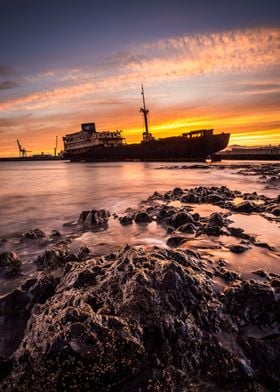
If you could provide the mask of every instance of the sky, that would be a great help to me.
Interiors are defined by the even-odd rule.
[[[150,129],[156,137],[178,135],[189,130],[214,127],[217,132],[226,131],[231,133],[230,144],[251,145],[280,145],[280,2],[272,0],[195,0],[92,1],[88,0],[0,0],[0,156],[14,156],[18,154],[16,140],[33,153],[53,151],[56,136],[59,136],[59,149],[63,149],[62,136],[80,129],[80,124],[84,122],[95,122],[98,131],[122,129],[128,143],[140,141],[143,129],[143,120],[139,112],[141,105],[141,83],[144,84],[147,105],[150,110]]]

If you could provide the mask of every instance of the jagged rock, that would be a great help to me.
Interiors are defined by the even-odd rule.
[[[133,217],[129,215],[127,215],[120,217],[119,220],[121,224],[125,226],[128,225],[132,224],[133,222]]]
[[[0,272],[4,272],[5,276],[9,277],[10,276],[17,275],[20,271],[20,269],[22,262],[21,258],[15,253],[11,251],[7,251],[0,253]]]
[[[52,247],[53,248],[48,249],[38,256],[37,260],[35,261],[38,270],[53,269],[59,268],[65,264],[65,262],[69,260],[69,246],[66,242],[62,241],[61,242]],[[73,259],[76,260],[75,256]]]
[[[266,271],[262,269],[258,269],[258,270],[251,272],[254,274],[260,276],[260,277],[269,279],[269,275]]]
[[[235,282],[220,295],[215,291],[210,272],[201,258],[191,250],[178,251],[155,248],[148,250],[126,247],[113,257],[94,259],[81,263],[68,264],[55,291],[50,293],[34,309],[25,330],[23,339],[13,356],[13,362],[2,385],[2,389],[8,392],[14,391],[43,390],[47,392],[58,390],[97,391],[161,391],[236,390],[277,390],[280,381],[279,358],[279,336],[273,332],[280,326],[279,312],[279,281],[273,286],[266,282]],[[245,332],[257,329],[265,334],[263,338],[253,338]],[[12,300],[13,306],[25,307],[28,296],[19,301]],[[7,312],[12,310],[7,302]],[[224,275],[223,279],[235,277]]]
[[[240,280],[240,274],[239,274],[234,271],[230,271],[223,267],[218,267],[220,268],[215,269],[215,274],[225,280],[231,282],[236,280]]]
[[[135,215],[134,219],[137,224],[147,224],[151,222],[152,222],[152,217],[148,214],[145,212],[139,212]]]
[[[23,235],[23,239],[32,239],[30,240],[45,239],[46,237],[46,236],[43,230],[39,229],[40,228],[36,228],[27,232]]]
[[[87,228],[98,229],[106,229],[108,226],[108,221],[110,216],[110,212],[107,210],[103,209],[99,210],[93,210],[95,209],[88,211],[82,211],[79,218],[78,223],[82,225]]]
[[[51,277],[45,277],[40,280],[34,279],[27,281],[25,285],[9,294],[4,297],[0,298],[0,316],[1,320],[0,327],[0,358],[9,358],[18,347],[23,337],[27,322],[31,314],[31,310],[36,303],[43,303],[54,293],[54,289],[58,281]]]
[[[91,253],[91,250],[86,246],[84,246],[80,248],[77,255],[77,259],[80,260],[85,260],[89,258]],[[68,256],[70,259],[71,257],[70,255],[70,257]]]

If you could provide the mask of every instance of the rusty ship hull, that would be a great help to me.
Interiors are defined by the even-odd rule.
[[[109,161],[133,161],[137,160],[142,161],[203,161],[208,157],[224,149],[228,145],[230,133],[222,133],[216,135],[212,134],[189,139],[184,136],[172,137],[156,140],[147,141],[133,144],[125,144],[121,146],[113,147],[98,146],[87,149],[83,149],[74,153],[65,154],[65,158],[75,162],[85,161],[86,162]]]

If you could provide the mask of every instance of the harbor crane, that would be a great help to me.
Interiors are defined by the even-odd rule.
[[[32,152],[31,151],[27,151],[20,143],[18,139],[17,141],[19,152],[19,156],[22,157],[26,157],[28,152]]]
[[[56,136],[56,140],[54,150],[54,156],[58,155],[57,154],[58,140],[58,136]]]

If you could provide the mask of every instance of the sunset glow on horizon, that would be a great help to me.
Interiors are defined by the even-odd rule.
[[[174,136],[194,129],[213,128],[218,132],[231,132],[230,144],[257,145],[280,145],[280,49],[280,27],[258,24],[244,28],[220,26],[216,31],[176,31],[171,28],[164,33],[157,31],[149,37],[140,35],[129,40],[128,35],[116,45],[103,43],[102,49],[97,48],[91,51],[87,48],[78,48],[79,43],[73,43],[73,54],[66,53],[66,40],[62,46],[65,52],[53,52],[49,61],[42,62],[43,55],[36,57],[35,51],[30,58],[19,47],[9,51],[10,64],[0,64],[0,133],[1,137],[0,156],[16,156],[18,152],[16,142],[18,138],[31,153],[53,152],[55,137],[59,136],[59,149],[63,148],[61,139],[65,134],[79,130],[82,122],[96,122],[97,131],[121,129],[128,143],[140,141],[143,128],[139,109],[141,105],[140,85],[144,83],[147,105],[150,110],[150,129],[156,137]],[[9,7],[4,1],[2,8]],[[50,45],[50,52],[56,49]],[[29,36],[30,42],[36,38]]]

